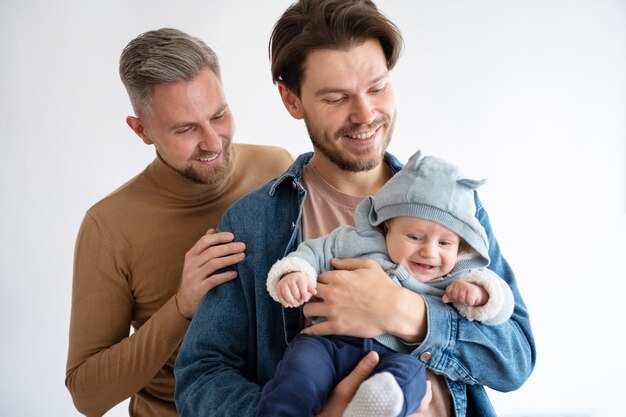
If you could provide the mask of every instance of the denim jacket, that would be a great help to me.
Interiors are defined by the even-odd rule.
[[[281,359],[289,341],[303,328],[302,315],[300,309],[284,309],[269,296],[266,289],[267,272],[274,263],[295,249],[299,240],[303,201],[307,195],[301,184],[301,170],[313,155],[309,153],[300,156],[284,174],[245,196],[227,210],[218,227],[218,231],[232,231],[236,240],[246,243],[246,258],[236,266],[238,278],[220,285],[209,291],[198,308],[181,346],[175,367],[176,387],[175,395],[178,412],[182,416],[253,416],[264,384],[274,375],[275,367]],[[510,391],[519,388],[532,372],[535,362],[535,346],[527,311],[510,268],[500,253],[485,211],[476,196],[477,215],[489,238],[491,263],[489,267],[510,285],[515,299],[515,308],[511,319],[501,325],[489,326],[462,318],[454,308],[430,297],[426,297],[428,333],[423,341],[410,353],[434,372],[445,375],[452,395],[457,416],[485,417],[496,416],[483,386],[487,386],[499,391]],[[389,153],[385,157],[395,175],[402,165]]]

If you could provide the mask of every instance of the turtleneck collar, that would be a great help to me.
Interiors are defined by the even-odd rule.
[[[157,193],[176,201],[186,206],[195,206],[209,203],[215,200],[219,200],[224,192],[228,189],[234,172],[237,168],[236,159],[236,147],[231,145],[231,170],[227,175],[225,180],[218,184],[203,184],[195,182],[185,177],[176,171],[166,163],[158,153],[155,159],[146,169],[147,178],[154,187]]]

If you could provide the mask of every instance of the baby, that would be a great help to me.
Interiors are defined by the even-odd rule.
[[[409,159],[404,168],[385,184],[375,196],[365,198],[355,210],[355,227],[341,226],[326,236],[303,242],[298,249],[276,263],[269,272],[267,288],[271,296],[285,307],[297,307],[316,294],[317,275],[331,269],[330,261],[334,258],[370,258],[376,260],[397,284],[426,296],[439,297],[446,303],[451,302],[465,318],[491,325],[503,324],[512,314],[514,303],[512,293],[505,281],[486,268],[489,262],[487,237],[475,214],[474,190],[485,182],[463,178],[456,167],[438,158],[425,156],[419,151]],[[264,388],[257,415],[291,415],[306,416],[318,413],[335,384],[344,377],[368,350],[377,350],[381,359],[372,376],[362,384],[343,416],[406,416],[416,411],[425,392],[425,369],[421,362],[407,354],[413,348],[392,335],[382,335],[372,340],[341,336],[318,337],[299,334],[291,343],[273,378]],[[296,399],[289,395],[294,386],[300,388]]]

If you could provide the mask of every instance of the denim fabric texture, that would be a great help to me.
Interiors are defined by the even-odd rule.
[[[204,298],[191,323],[180,349],[175,368],[177,409],[181,417],[197,416],[254,417],[263,385],[272,378],[290,340],[301,331],[303,324],[301,309],[284,309],[269,296],[266,289],[267,273],[272,265],[292,251],[298,243],[302,206],[306,193],[301,184],[301,169],[312,158],[312,152],[300,156],[284,174],[245,196],[227,210],[218,227],[218,231],[231,231],[237,240],[247,244],[246,259],[237,265],[238,278],[215,287]],[[428,333],[422,342],[409,353],[435,372],[445,375],[451,392],[457,417],[496,417],[495,413],[483,386],[506,392],[519,388],[532,372],[536,358],[535,344],[526,307],[520,295],[513,272],[501,254],[486,213],[476,194],[477,218],[485,229],[489,242],[490,268],[510,285],[515,299],[515,308],[511,319],[501,325],[489,326],[465,319],[452,307],[430,297],[426,297]],[[391,154],[386,154],[385,161],[390,164],[395,174],[402,166]]]

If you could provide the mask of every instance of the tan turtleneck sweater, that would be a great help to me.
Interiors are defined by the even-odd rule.
[[[291,154],[281,148],[252,145],[234,144],[233,149],[233,170],[227,181],[217,186],[194,183],[171,169],[158,157],[140,174],[89,209],[80,228],[76,244],[66,384],[79,411],[87,416],[100,416],[126,398],[131,398],[129,409],[131,416],[176,416],[173,367],[178,349],[189,323],[177,310],[174,297],[179,285],[185,254],[209,228],[215,228],[223,213],[234,201],[266,181],[280,175],[292,162]],[[135,332],[129,336],[131,325]]]

